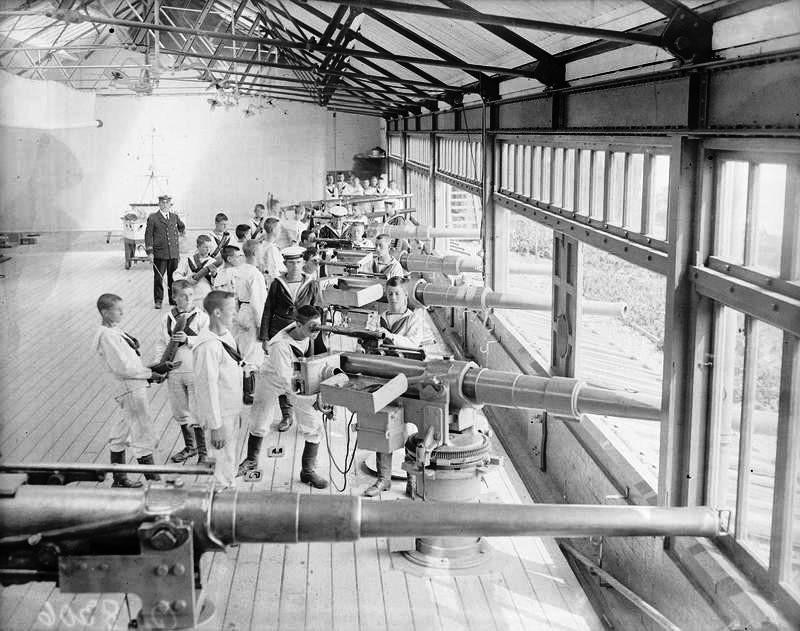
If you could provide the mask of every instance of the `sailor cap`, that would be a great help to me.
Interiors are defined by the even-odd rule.
[[[345,207],[336,205],[329,209],[329,214],[333,216],[339,217],[343,217],[347,215],[349,211]]]
[[[303,254],[305,253],[306,249],[300,246],[290,246],[281,250],[281,254],[285,260],[296,259],[302,258]]]

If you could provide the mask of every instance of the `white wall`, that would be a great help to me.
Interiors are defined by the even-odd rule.
[[[240,108],[210,110],[205,96],[135,97],[96,97],[96,117],[103,121],[103,128],[52,130],[0,127],[0,230],[56,230],[119,229],[119,217],[127,211],[129,202],[151,202],[157,193],[170,192],[176,209],[185,213],[189,227],[208,227],[214,214],[222,209],[235,221],[246,218],[256,201],[264,200],[269,191],[283,203],[321,197],[325,171],[347,155],[348,164],[353,155],[381,143],[381,119],[338,114],[334,133],[332,114],[314,105],[287,103],[245,119]],[[151,162],[151,137],[154,133],[155,169],[163,177],[147,188]]]
[[[326,158],[327,170],[346,171],[351,169],[354,155],[360,153],[367,153],[376,146],[386,149],[386,140],[385,121],[377,117],[368,117],[339,112],[326,112],[327,122],[327,147]]]

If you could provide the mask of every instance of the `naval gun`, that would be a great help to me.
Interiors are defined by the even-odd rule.
[[[184,486],[179,478],[138,489],[42,484],[23,473],[0,473],[0,583],[7,585],[39,581],[56,583],[62,593],[136,593],[142,606],[137,618],[137,628],[154,629],[194,628],[214,615],[214,605],[202,594],[201,555],[242,543],[341,542],[367,537],[437,537],[551,535],[577,537],[592,535],[641,536],[675,535],[716,536],[721,532],[720,516],[711,508],[668,508],[629,506],[530,505],[399,502],[370,502],[356,496],[286,493],[215,488],[213,483]],[[3,465],[0,471],[25,471],[28,465]]]
[[[490,308],[535,311],[549,311],[552,306],[550,293],[543,295],[522,292],[498,292],[486,287],[468,284],[440,284],[430,282],[423,278],[412,278],[409,287],[409,306],[414,307],[454,307],[483,310]],[[382,290],[368,288],[385,285],[386,279],[375,275],[357,274],[356,275],[339,277],[331,281],[331,288],[335,287],[337,291],[331,290],[325,298],[327,304],[362,306],[366,304],[367,296],[375,300],[381,298]],[[627,304],[622,302],[583,300],[582,305],[583,313],[587,315],[612,316],[623,316],[627,311]],[[365,297],[358,300],[347,298],[346,292],[355,295],[363,294]],[[429,260],[437,257],[424,257]],[[410,259],[406,256],[407,265]]]
[[[480,428],[482,406],[544,410],[565,420],[578,419],[585,413],[600,414],[658,421],[661,417],[660,400],[639,394],[593,386],[574,378],[532,376],[483,368],[472,362],[441,359],[422,361],[405,358],[346,352],[329,353],[295,360],[295,387],[298,394],[317,395],[318,405],[332,419],[334,406],[341,406],[357,414],[358,447],[386,454],[404,448],[405,458],[402,468],[408,473],[412,497],[424,501],[477,502],[482,489],[482,476],[499,461],[491,455],[489,437]],[[435,537],[418,537],[408,556],[413,562],[432,567],[463,568],[480,564],[485,558],[480,537]],[[406,423],[414,425],[417,429],[406,438]]]

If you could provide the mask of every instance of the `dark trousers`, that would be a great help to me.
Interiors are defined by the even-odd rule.
[[[177,268],[178,264],[178,259],[163,259],[155,258],[153,262],[154,268],[153,272],[154,276],[154,303],[160,305],[163,300],[163,280],[167,281],[169,304],[174,305],[172,291],[173,275]]]

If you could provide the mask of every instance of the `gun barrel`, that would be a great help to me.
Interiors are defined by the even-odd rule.
[[[406,222],[401,224],[381,224],[373,226],[381,233],[386,234],[394,238],[411,238],[421,240],[429,240],[435,238],[480,239],[480,230],[476,228],[435,227],[420,224],[418,225]]]
[[[439,273],[447,275],[457,275],[466,272],[483,272],[483,262],[481,257],[475,256],[447,255],[443,256],[429,255],[417,255],[404,252],[401,256],[399,262],[404,269],[410,272],[424,272]]]
[[[550,294],[541,296],[517,292],[513,293],[497,292],[487,288],[470,285],[435,285],[420,279],[415,286],[412,293],[417,302],[424,306],[464,307],[478,309],[492,308],[537,311],[550,311],[552,304]],[[584,300],[582,303],[583,313],[587,315],[622,316],[627,310],[627,304],[620,302],[611,302]]]
[[[35,486],[22,485],[13,496],[0,499],[0,536],[4,539],[67,528],[82,527],[140,516],[143,521],[150,517],[149,507],[158,506],[160,510],[176,508],[173,514],[192,521],[201,551],[220,544],[249,543],[290,543],[310,541],[352,541],[364,537],[409,536],[517,536],[536,535],[574,537],[593,535],[616,536],[717,536],[721,531],[719,513],[707,507],[677,508],[593,505],[519,505],[445,502],[363,502],[358,496],[335,496],[226,490],[215,493],[209,507],[207,489],[203,487],[171,488],[154,485],[144,489],[112,489]],[[117,532],[117,536],[135,536],[135,519],[127,532]]]
[[[425,374],[429,373],[432,379],[445,377],[449,382],[452,403],[456,405],[490,405],[501,407],[528,409],[543,409],[558,415],[578,418],[585,413],[651,420],[661,420],[660,401],[656,398],[636,393],[590,386],[577,379],[558,377],[544,377],[484,369],[471,362],[454,361],[444,364],[434,361],[427,362],[398,358],[378,357],[352,353],[343,353],[341,363],[343,371],[349,374],[361,374],[388,379],[402,372],[413,382],[424,381]]]

